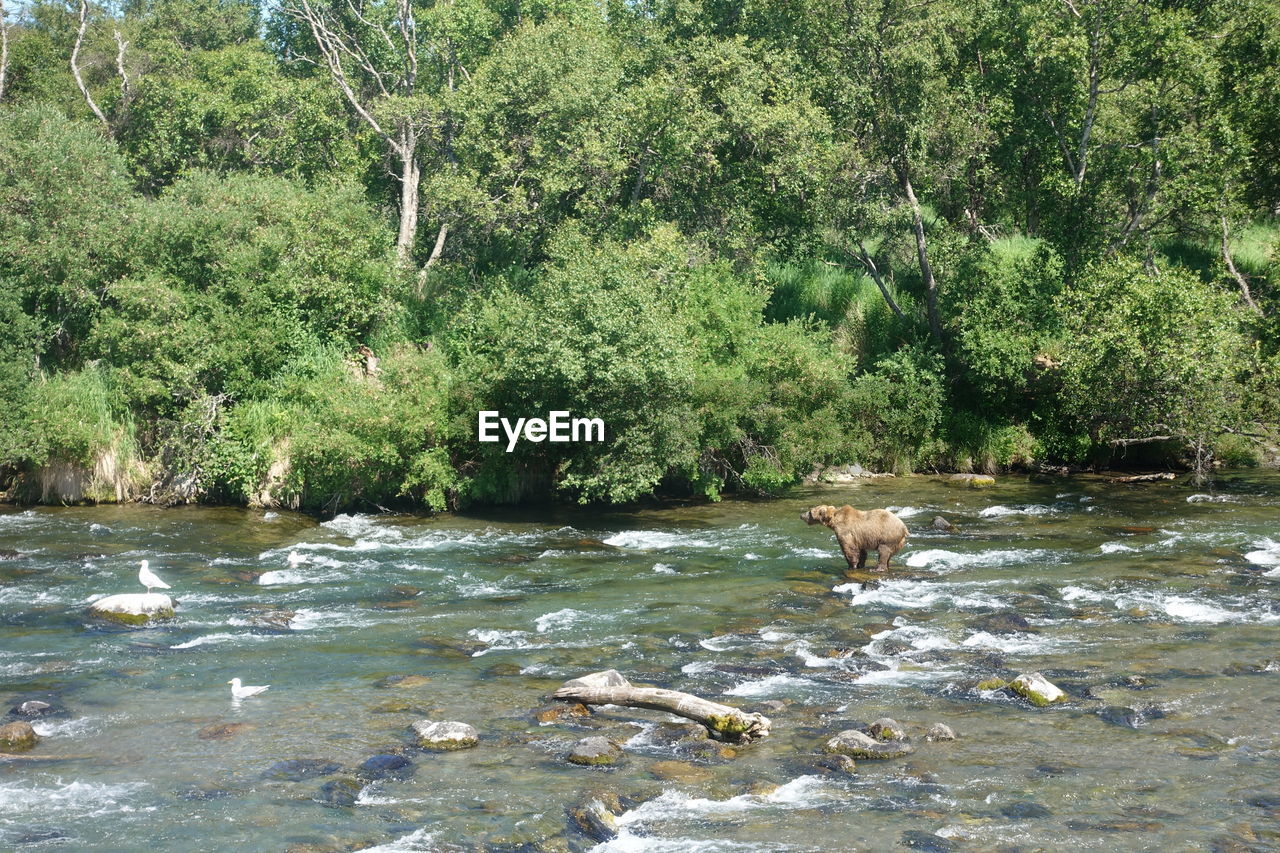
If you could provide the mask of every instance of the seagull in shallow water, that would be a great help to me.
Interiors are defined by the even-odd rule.
[[[295,549],[288,554],[286,561],[289,567],[294,568],[306,562],[306,558],[298,553]]]
[[[232,679],[228,682],[231,686],[233,699],[239,700],[260,694],[268,690],[269,685],[261,686],[242,686],[241,679],[237,677]]]
[[[148,596],[152,588],[171,589],[170,585],[164,582],[154,573],[149,568],[149,562],[146,560],[142,560],[138,575],[138,579],[147,589]]]

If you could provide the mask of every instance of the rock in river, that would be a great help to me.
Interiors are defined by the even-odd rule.
[[[930,742],[945,741],[953,741],[957,739],[956,733],[949,725],[938,723],[931,726],[928,730],[925,736],[925,740]]]
[[[825,752],[847,755],[854,758],[871,759],[889,759],[909,755],[914,751],[910,744],[900,741],[880,742],[860,731],[852,729],[840,732],[825,744]]]
[[[8,723],[0,727],[0,752],[18,753],[27,751],[34,747],[39,739],[30,724],[22,721]]]
[[[411,762],[403,756],[387,753],[372,756],[361,764],[357,770],[357,774],[361,779],[374,780],[388,778],[404,778],[412,774],[413,766]]]
[[[328,807],[349,807],[354,805],[362,787],[358,781],[354,779],[344,777],[331,780],[322,785],[318,793],[313,799]]]
[[[622,749],[616,744],[603,736],[594,736],[584,738],[576,743],[567,756],[568,761],[575,764],[587,766],[603,766],[616,764],[622,755]]]
[[[1021,674],[1008,684],[1009,688],[1038,707],[1043,707],[1067,700],[1067,694],[1055,685],[1050,682],[1039,672]]]
[[[288,759],[274,762],[263,774],[263,778],[291,781],[296,781],[328,775],[336,772],[342,767],[338,763],[322,759]]]
[[[870,724],[868,731],[875,739],[884,742],[901,740],[905,739],[905,729],[893,719],[887,717],[878,719]]]
[[[478,744],[478,731],[468,724],[454,721],[438,721],[422,720],[411,724],[420,747],[436,750],[457,750],[473,747]]]
[[[130,627],[140,627],[174,617],[174,604],[169,596],[159,593],[109,595],[92,603],[89,609],[90,616],[103,621]]]

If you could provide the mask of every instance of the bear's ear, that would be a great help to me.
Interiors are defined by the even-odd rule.
[[[830,521],[833,516],[835,507],[829,505],[824,505],[817,507],[813,511],[815,519],[825,524]]]

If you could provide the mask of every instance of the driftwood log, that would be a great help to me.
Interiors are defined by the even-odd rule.
[[[1126,483],[1149,482],[1171,480],[1176,479],[1177,475],[1171,472],[1126,476],[1110,478],[1109,482],[1114,483]]]
[[[713,738],[735,743],[746,743],[769,735],[771,721],[759,713],[748,713],[736,708],[714,702],[686,693],[665,689],[633,686],[617,670],[606,670],[568,681],[553,693],[554,699],[591,705],[612,705],[663,711],[693,720],[705,726]]]

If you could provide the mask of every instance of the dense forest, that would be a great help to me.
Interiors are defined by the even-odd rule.
[[[0,0],[0,488],[15,500],[201,500],[334,510],[354,506],[446,507],[547,498],[620,503],[651,494],[773,493],[825,464],[857,462],[873,470],[998,470],[1012,466],[1180,463],[1200,472],[1269,459],[1280,416],[1280,2],[1261,0],[286,0],[124,0],[123,5]],[[605,420],[604,444],[477,443],[478,410],[530,417],[558,409]]]

